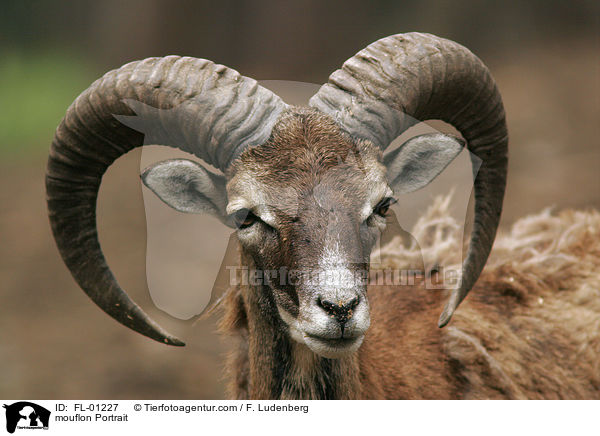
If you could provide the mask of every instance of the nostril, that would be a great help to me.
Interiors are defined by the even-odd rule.
[[[317,303],[317,305],[323,309],[324,311],[333,316],[337,314],[339,306],[329,301],[318,298]]]
[[[359,297],[354,298],[345,304],[341,302],[337,304],[327,300],[322,300],[319,296],[316,301],[316,304],[320,307],[329,315],[337,320],[342,325],[348,321],[353,315],[353,311],[358,305],[360,301]]]

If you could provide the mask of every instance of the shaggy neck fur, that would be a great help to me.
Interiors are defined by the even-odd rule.
[[[356,355],[341,359],[328,359],[318,356],[306,346],[291,339],[282,320],[280,319],[269,289],[263,286],[240,286],[228,295],[225,304],[225,315],[220,328],[225,332],[237,336],[240,342],[237,349],[229,358],[227,371],[230,375],[229,398],[246,399],[355,399],[360,397],[359,368],[358,359]]]

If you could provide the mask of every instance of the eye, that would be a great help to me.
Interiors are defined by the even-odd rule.
[[[383,199],[375,206],[374,210],[373,208],[373,213],[382,217],[386,217],[388,212],[391,205],[397,202],[397,200],[391,197],[387,197]]]
[[[232,221],[235,226],[240,229],[244,229],[251,226],[261,220],[253,212],[248,209],[241,209],[241,210],[234,212],[231,216]]]

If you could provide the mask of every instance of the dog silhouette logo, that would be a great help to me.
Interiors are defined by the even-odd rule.
[[[6,410],[6,428],[9,433],[14,433],[16,429],[48,429],[50,416],[51,412],[45,408],[34,403],[25,401],[21,401],[8,405],[2,405]]]

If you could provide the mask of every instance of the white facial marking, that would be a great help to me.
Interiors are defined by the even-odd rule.
[[[339,240],[337,239],[331,241],[325,246],[319,264],[320,276],[320,287],[325,291],[332,290],[336,290],[340,288],[348,288],[353,287],[354,283],[352,271],[348,267],[348,256],[341,250]]]

